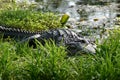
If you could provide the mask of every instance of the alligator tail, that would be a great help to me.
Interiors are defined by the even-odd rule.
[[[9,28],[1,26],[0,27],[0,34],[3,34],[3,38],[7,38],[8,37],[16,39],[20,39],[21,40],[25,38],[29,37],[36,34],[35,32],[32,32],[24,30],[13,28]]]

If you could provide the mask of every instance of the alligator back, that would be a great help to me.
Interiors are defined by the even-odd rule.
[[[74,32],[69,29],[56,29],[52,30],[46,31],[42,33],[40,38],[37,39],[40,41],[45,39],[46,40],[51,39],[55,41],[55,42],[59,44],[60,41],[61,43],[61,41],[65,44],[69,44],[71,42],[80,42],[81,40],[81,43],[86,42],[84,43],[88,43],[82,36],[80,37]]]
[[[7,38],[9,35],[10,38],[14,38],[15,40],[19,40],[17,39],[22,40],[23,39],[31,36],[37,34],[37,32],[32,32],[20,29],[14,28],[9,28],[1,26],[0,27],[0,33],[3,34],[3,38]]]

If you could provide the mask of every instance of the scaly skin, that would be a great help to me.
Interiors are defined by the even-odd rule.
[[[89,41],[85,39],[81,36],[78,36],[76,33],[69,29],[56,29],[40,32],[32,32],[18,29],[8,28],[0,26],[0,31],[2,34],[3,32],[5,37],[9,36],[13,38],[15,38],[15,40],[21,40],[20,42],[22,43],[28,41],[29,41],[30,46],[31,45],[35,45],[34,41],[35,39],[42,43],[43,45],[45,44],[45,40],[51,40],[51,39],[58,45],[66,46],[69,52],[73,55],[75,55],[73,54],[79,51],[93,53],[95,53],[95,50],[92,44],[90,43],[89,42]]]
[[[17,39],[21,40],[25,38],[29,37],[36,34],[41,33],[39,32],[33,32],[20,29],[13,28],[9,28],[1,26],[0,27],[0,33],[4,34],[4,36],[2,37],[7,38],[8,36],[15,39],[15,40],[19,40]]]

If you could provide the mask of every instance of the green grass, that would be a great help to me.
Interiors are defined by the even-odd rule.
[[[106,40],[105,40],[103,44],[99,45],[97,49],[96,55],[85,55],[69,57],[65,57],[67,56],[66,48],[61,46],[59,47],[54,44],[54,42],[50,43],[48,42],[47,41],[45,46],[44,46],[39,43],[39,45],[37,45],[37,49],[33,49],[32,47],[28,47],[27,44],[27,43],[23,45],[24,44],[19,44],[15,42],[4,42],[2,39],[0,42],[0,79],[5,80],[119,80],[120,78],[120,40],[120,31],[115,31],[110,33],[110,37]]]
[[[25,1],[21,3],[19,3],[19,4],[14,1],[16,0],[9,0],[3,1],[5,0],[0,0],[0,26],[2,26],[11,27],[18,28],[26,30],[35,31],[47,30],[48,29],[59,28],[63,27],[60,21],[60,17],[56,14],[51,12],[43,12],[42,10],[40,11],[36,11],[36,9],[35,9],[37,5],[36,4],[32,4],[30,5],[25,2]]]
[[[17,42],[11,41],[8,38],[9,42],[0,39],[0,80],[119,80],[120,78],[120,31],[118,30],[119,31],[114,31],[110,33],[110,37],[103,42],[103,44],[99,44],[96,50],[96,54],[94,55],[87,54],[87,55],[76,56],[68,57],[67,55],[66,48],[62,46],[56,46],[54,42],[50,43],[46,42],[45,46],[42,45],[38,42],[37,48],[35,49],[32,48],[27,46],[27,43],[23,44],[18,44]],[[5,25],[9,27],[21,28],[24,29],[33,31],[49,29],[62,27],[59,20],[59,17],[52,13],[44,13],[35,11],[23,10],[16,9],[17,4],[12,3],[16,7],[14,7],[10,4],[11,5],[6,5],[10,3],[8,3],[0,5],[0,11],[1,9],[0,16],[0,25]],[[3,6],[8,6],[6,7]]]
[[[64,26],[61,26],[60,19],[60,17],[59,17],[53,13],[49,12],[44,12],[38,11],[40,12],[36,11],[24,10],[1,10],[0,15],[0,25],[7,26],[7,27],[11,27],[23,29],[27,30],[36,31],[51,29],[56,28],[60,28]]]

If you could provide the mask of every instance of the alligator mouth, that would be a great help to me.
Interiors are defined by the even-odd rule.
[[[89,43],[90,44],[78,42],[74,43],[76,42],[72,42],[68,44],[67,45],[68,54],[71,56],[74,55],[87,54],[95,54],[96,52],[96,45],[93,45]]]

